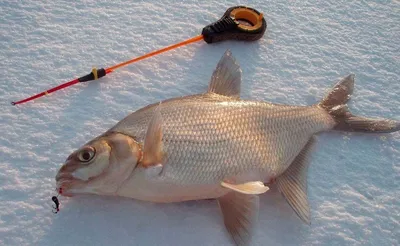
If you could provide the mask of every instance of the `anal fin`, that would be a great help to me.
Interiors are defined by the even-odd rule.
[[[277,185],[278,189],[283,195],[287,201],[296,213],[305,223],[310,224],[310,210],[308,201],[307,196],[307,171],[309,163],[309,159],[310,153],[313,148],[315,142],[314,137],[312,137],[294,160],[287,170],[280,176],[276,180]]]
[[[257,221],[259,208],[259,197],[255,195],[248,195],[236,192],[231,192],[217,199],[223,216],[224,223],[228,231],[237,245],[247,245],[250,243],[253,229]]]

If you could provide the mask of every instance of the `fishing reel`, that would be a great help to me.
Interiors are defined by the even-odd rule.
[[[244,6],[236,6],[228,9],[224,14],[221,19],[203,28],[202,33],[204,40],[208,43],[213,43],[222,41],[227,40],[231,40],[254,41],[260,39],[263,35],[267,28],[267,24],[264,18],[262,13],[252,8]]]

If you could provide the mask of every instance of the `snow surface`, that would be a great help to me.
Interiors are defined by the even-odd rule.
[[[356,86],[350,107],[355,114],[400,120],[400,1],[247,1],[101,1],[30,1],[4,0],[0,3],[0,68],[2,75],[0,88],[0,245],[231,245],[215,201],[197,201],[175,204],[154,204],[122,198],[93,196],[61,198],[61,211],[57,216],[51,213],[51,199],[55,185],[54,177],[61,164],[72,151],[109,128],[129,113],[148,104],[172,97],[205,92],[212,71],[225,50],[229,48],[237,58],[243,69],[242,98],[289,104],[302,105],[317,103],[338,79],[350,73],[356,73]],[[318,148],[313,154],[309,175],[309,197],[312,215],[312,226],[303,225],[275,188],[262,197],[259,223],[253,245],[400,245],[400,134],[352,134],[329,132],[318,135]],[[107,67],[164,46],[198,35],[204,26],[218,19],[227,8],[243,3],[263,12],[268,23],[268,32],[259,42],[248,43],[231,41],[211,45],[201,42],[169,52],[127,67],[96,82],[78,85],[33,102],[14,107],[10,103],[89,72],[92,67]]]

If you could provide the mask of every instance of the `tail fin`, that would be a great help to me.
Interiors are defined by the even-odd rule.
[[[353,91],[354,85],[354,75],[350,74],[337,83],[334,87],[329,93],[318,105],[323,108],[333,117],[337,124],[333,129],[336,130],[359,132],[384,133],[394,132],[400,130],[400,122],[392,120],[384,119],[371,119],[352,115],[348,108],[346,104],[350,97]]]

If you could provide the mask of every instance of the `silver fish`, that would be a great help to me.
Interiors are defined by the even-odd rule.
[[[290,106],[240,99],[241,69],[228,50],[221,59],[213,73],[207,93],[171,99],[147,106],[131,114],[103,134],[92,140],[70,155],[56,176],[57,187],[60,194],[67,196],[86,193],[129,197],[150,202],[176,202],[201,199],[217,199],[223,215],[224,224],[238,246],[250,244],[252,228],[258,216],[259,195],[267,191],[270,184],[275,183],[280,191],[297,214],[305,223],[310,224],[310,211],[307,199],[307,179],[308,158],[313,146],[313,136],[321,131],[336,130],[366,132],[392,132],[400,130],[400,122],[391,120],[375,120],[352,115],[346,105],[353,90],[354,82],[354,75],[350,75],[342,79],[320,103],[310,106]]]

